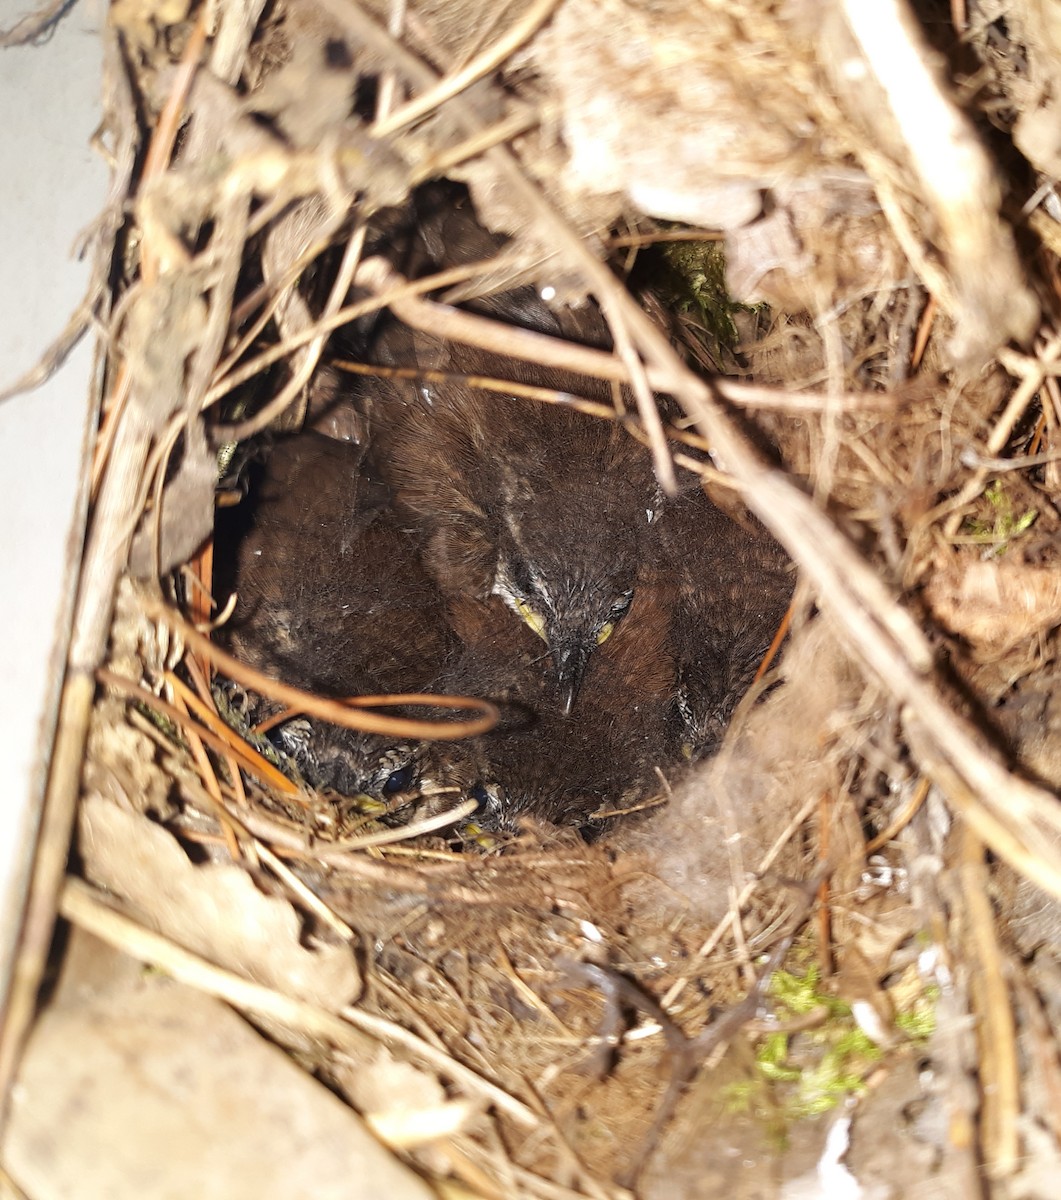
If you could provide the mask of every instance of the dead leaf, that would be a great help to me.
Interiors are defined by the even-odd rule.
[[[224,865],[195,866],[174,837],[146,818],[128,812],[107,801],[90,795],[83,800],[80,819],[80,848],[88,880],[119,895],[145,925],[211,961],[279,991],[335,1011],[355,999],[360,991],[360,978],[351,948],[342,945],[308,949],[301,944],[301,920],[287,900],[263,895],[243,868]]]

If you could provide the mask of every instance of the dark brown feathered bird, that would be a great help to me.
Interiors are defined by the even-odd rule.
[[[377,468],[394,489],[398,507],[424,531],[424,565],[447,596],[498,597],[543,640],[551,655],[560,710],[570,712],[595,648],[606,641],[631,604],[643,542],[657,510],[658,491],[647,452],[620,427],[561,406],[474,390],[459,383],[384,386],[374,408]],[[438,366],[450,372],[510,378],[560,390],[601,395],[599,385],[562,373],[502,359],[457,344],[443,345],[418,336],[413,339],[416,364]]]
[[[750,514],[740,523],[711,502],[698,486],[667,506],[656,527],[657,541],[652,573],[659,587],[671,590],[671,645],[676,667],[674,718],[685,755],[696,759],[713,752],[720,743],[736,705],[745,694],[782,621],[791,599],[794,581],[791,565],[783,549]]]
[[[540,711],[548,695],[548,681],[543,662],[546,653],[539,641],[525,625],[512,620],[511,614],[496,595],[482,601],[470,596],[454,597],[449,608],[449,622],[463,643],[460,651],[435,683],[437,692],[475,696],[493,703],[501,716],[497,726],[490,732],[460,744],[459,753],[465,789],[480,801],[480,809],[474,820],[485,829],[496,830],[509,827],[492,759],[495,748],[515,735],[537,739]]]
[[[473,629],[463,623],[466,646],[457,669],[456,689],[494,700],[504,714],[498,728],[476,740],[480,771],[478,794],[483,807],[479,822],[490,828],[512,828],[525,816],[558,824],[576,825],[589,835],[604,829],[603,813],[633,805],[656,789],[657,769],[666,766],[674,748],[669,744],[668,715],[674,692],[673,663],[666,644],[671,617],[650,588],[638,588],[627,616],[595,656],[576,709],[569,717],[559,713],[557,682],[542,670],[540,643],[525,628],[512,621],[495,597]]]
[[[294,685],[331,697],[424,690],[438,675],[457,641],[446,624],[444,598],[419,563],[417,538],[385,507],[386,491],[364,474],[361,448],[314,434],[304,434],[278,442],[251,476],[249,498],[235,510],[222,511],[217,530],[218,596],[235,591],[239,599],[224,634],[235,652],[247,662]],[[428,744],[346,730],[304,717],[282,725],[278,735],[311,783],[351,795],[362,793],[378,798],[411,792],[429,781],[445,782],[444,758]]]
[[[644,534],[655,513],[656,487],[644,450],[621,430],[576,413],[514,398],[490,398],[462,389],[437,388],[427,404],[410,406],[395,427],[390,470],[400,504],[425,530],[424,564],[446,594],[496,595],[545,642],[552,656],[561,711],[570,712],[595,647],[607,640],[631,604]],[[494,365],[453,353],[449,361],[455,368],[493,371]],[[571,387],[570,379],[541,380],[535,382]]]

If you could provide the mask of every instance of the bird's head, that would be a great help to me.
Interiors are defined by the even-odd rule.
[[[675,635],[680,660],[674,706],[679,728],[683,756],[695,762],[718,752],[737,707],[751,686],[770,643],[769,629],[760,630],[754,621],[731,619],[722,630],[705,622],[696,623],[686,617],[675,622]]]
[[[314,787],[331,789],[347,802],[339,807],[378,817],[386,823],[404,823],[413,818],[442,816],[472,797],[473,786],[483,773],[480,739],[473,738],[455,742],[427,741],[356,731],[301,717],[286,722],[276,730],[276,740],[291,757],[305,781]],[[431,716],[452,716],[452,709],[430,708]]]
[[[638,562],[637,543],[633,532],[620,524],[584,528],[573,513],[570,522],[558,525],[535,514],[510,513],[498,544],[498,557],[493,590],[546,645],[552,657],[561,710],[569,714],[580,689],[593,652],[610,637],[632,603]]]
[[[704,687],[701,681],[689,678],[688,673],[681,673],[675,695],[675,709],[682,756],[693,763],[713,755],[721,745],[735,702],[734,698],[716,695],[717,689]]]
[[[390,804],[403,798],[413,799],[419,794],[426,765],[424,744],[399,740],[381,735],[364,733],[296,717],[279,727],[276,735],[281,746],[293,759],[306,781],[315,787],[326,787],[355,801]]]

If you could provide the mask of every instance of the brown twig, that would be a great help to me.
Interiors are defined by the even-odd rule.
[[[994,1179],[1008,1178],[1016,1168],[1019,1152],[1018,1120],[1020,1113],[1019,1072],[1015,1021],[1006,982],[1004,960],[997,939],[984,858],[984,846],[970,827],[962,830],[960,879],[964,908],[964,938],[971,990],[978,1018],[977,1030],[980,1049],[981,1119],[981,1150],[988,1175]]]
[[[277,395],[252,417],[240,423],[232,440],[242,440],[253,436],[268,426],[292,404],[307,385],[315,369],[324,345],[325,333],[319,332],[302,350],[292,376]],[[338,311],[352,281],[364,242],[366,228],[361,224],[354,235],[348,240],[339,269],[328,299],[323,316],[325,321]]]
[[[866,845],[864,853],[866,857],[874,853],[890,842],[907,826],[917,813],[927,797],[930,786],[928,779],[921,778],[908,801],[890,824]]]
[[[451,740],[478,735],[494,727],[499,718],[499,712],[491,702],[472,697],[419,694],[359,696],[341,700],[328,700],[273,679],[222,650],[159,599],[144,599],[145,613],[179,633],[187,645],[207,656],[213,664],[236,681],[282,703],[325,721],[358,731],[388,735]],[[466,721],[427,721],[385,716],[361,710],[385,707],[417,706],[475,710],[483,715]]]
[[[380,257],[365,260],[359,269],[356,281],[377,293],[377,301],[372,307],[388,306],[404,323],[443,339],[462,342],[496,354],[621,384],[630,384],[628,367],[611,352],[595,349],[526,329],[522,329],[422,297]],[[889,393],[843,394],[792,393],[776,387],[746,384],[719,378],[711,382],[721,396],[740,407],[815,412],[827,409],[835,411],[858,411],[896,407],[899,398]],[[672,363],[664,371],[649,364],[645,371],[648,381],[657,391],[668,391],[675,380]]]
[[[218,715],[204,675],[194,657],[189,655],[186,660],[187,667],[199,694],[193,693],[173,671],[166,672],[165,678],[168,685],[175,693],[181,695],[185,704],[211,731],[228,742],[232,742],[242,752],[252,751],[256,757],[258,753],[242,739],[237,739],[236,731],[229,727]],[[234,760],[226,754],[233,789],[242,808],[246,804],[246,797],[241,775]]]
[[[187,733],[191,733],[217,752],[235,758],[243,768],[250,771],[293,800],[300,797],[299,788],[250,747],[237,748],[229,739],[199,725],[186,713],[165,701],[137,683],[102,666],[96,671],[99,681],[167,717]]]
[[[278,344],[238,368],[229,371],[228,362],[217,371],[218,377],[202,399],[204,409],[228,394],[295,350],[313,342],[316,338],[379,310],[390,302],[391,296],[387,294],[366,299],[340,309],[329,317],[318,320],[306,329],[285,338]],[[424,278],[402,284],[401,292],[412,295],[461,282],[476,277],[489,269],[489,263],[477,263],[453,268]],[[239,426],[221,427],[219,435],[238,441]]]
[[[753,679],[753,684],[760,682],[769,669],[789,632],[793,619],[797,602],[795,597],[793,597],[757,670]]]
[[[923,311],[917,332],[909,364],[912,371],[916,371],[922,361],[938,308],[938,303],[935,297],[930,295]]]
[[[443,77],[431,88],[374,123],[370,130],[372,137],[383,138],[418,120],[499,66],[540,28],[550,17],[559,0],[536,0],[497,42],[453,74]]]
[[[218,779],[206,751],[196,723],[188,712],[189,704],[195,705],[202,714],[202,708],[192,693],[174,676],[170,675],[168,680],[173,690],[174,703],[173,707],[181,716],[180,724],[187,738],[194,762],[206,791],[212,803],[214,813],[219,823],[224,841],[229,854],[234,862],[239,862],[243,857],[237,837],[230,821],[228,820]],[[234,774],[238,775],[237,765],[233,756],[227,753],[226,758]]]
[[[385,367],[345,360],[330,360],[330,365],[341,371],[362,376],[404,380],[414,380],[434,384],[456,384],[466,388],[537,400],[541,402],[570,408],[596,418],[624,424],[635,435],[644,435],[644,426],[637,418],[617,412],[614,407],[574,393],[505,379],[432,369]],[[704,438],[667,423],[664,428],[667,439],[708,453],[709,447]]]

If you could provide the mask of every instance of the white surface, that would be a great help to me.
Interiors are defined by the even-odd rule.
[[[27,852],[32,843],[51,745],[73,585],[72,568],[81,537],[81,465],[89,400],[92,348],[87,338],[60,372],[39,390],[0,403],[0,727],[3,751],[3,785],[0,789],[0,998],[21,903]],[[87,288],[90,265],[73,260],[73,243],[102,207],[107,176],[103,162],[88,146],[100,119],[101,44],[97,31],[102,14],[92,0],[81,0],[42,46],[0,49],[0,305],[0,390],[30,368],[63,328]],[[9,29],[36,4],[0,0],[0,28]]]

